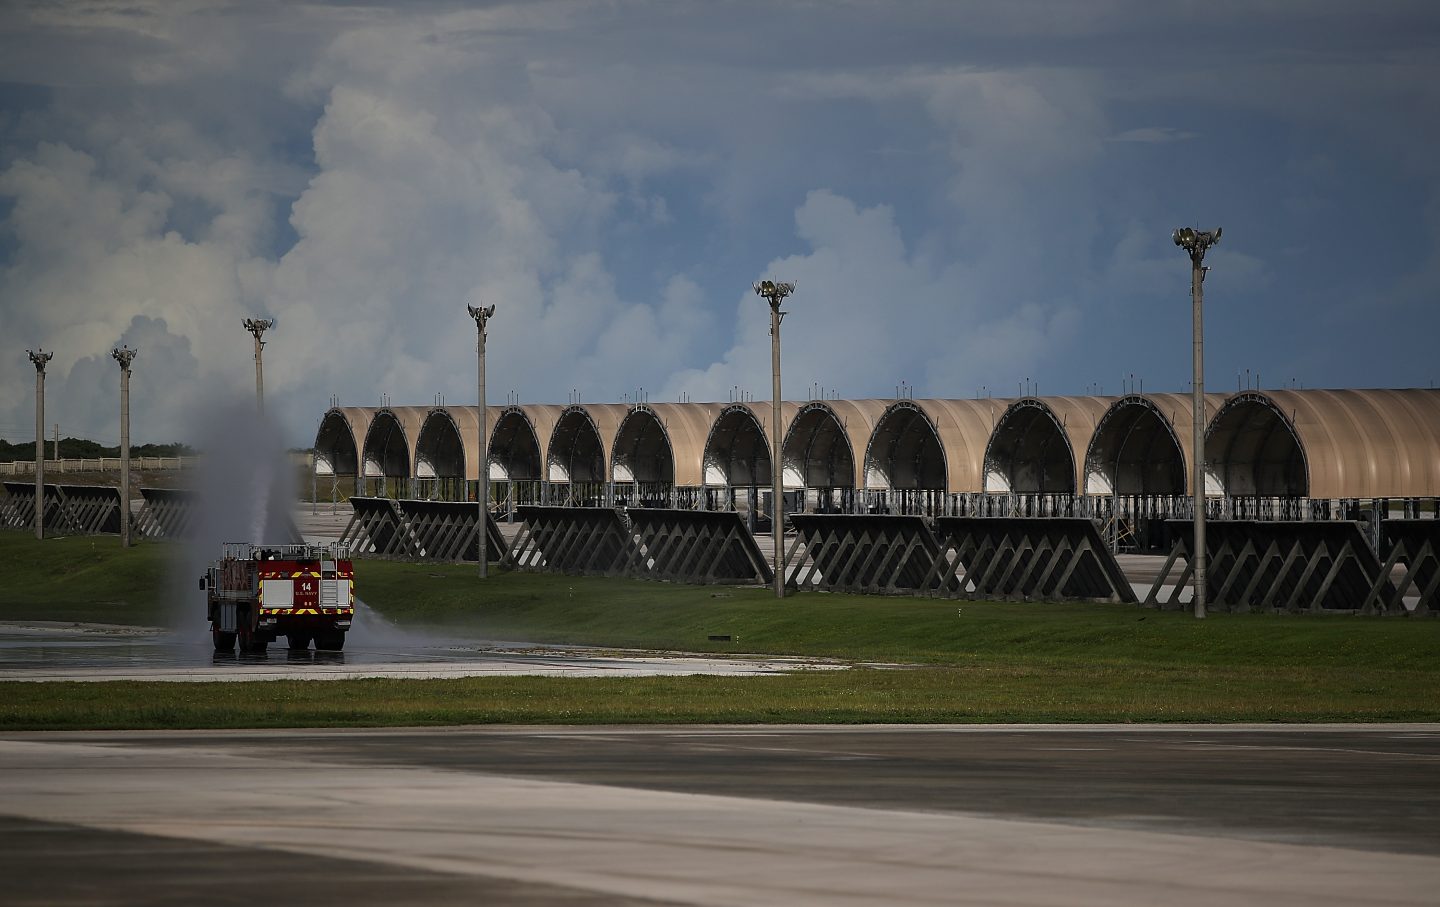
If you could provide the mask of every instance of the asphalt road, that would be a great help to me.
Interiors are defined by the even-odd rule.
[[[355,905],[416,903],[617,904],[1266,904],[1433,904],[1440,885],[1440,725],[1399,726],[1248,726],[487,728],[244,732],[103,732],[0,735],[0,871],[6,904],[295,903]]]

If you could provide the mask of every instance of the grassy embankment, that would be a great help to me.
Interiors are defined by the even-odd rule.
[[[462,636],[692,651],[793,654],[914,665],[904,669],[869,668],[757,678],[482,678],[440,681],[275,682],[260,684],[0,684],[0,728],[227,727],[435,724],[487,722],[1266,721],[1440,720],[1440,620],[1218,614],[1201,623],[1185,614],[1111,605],[988,603],[805,593],[776,603],[767,590],[500,573],[481,586],[470,567],[363,561],[357,566],[361,595],[371,606],[403,627],[429,627]],[[165,555],[156,544],[123,553],[113,539],[71,539],[43,543],[8,532],[0,536],[0,570],[17,578],[0,601],[0,619],[94,620],[149,623],[160,613]]]
[[[100,536],[48,539],[41,543],[28,533],[0,531],[0,621],[33,620],[151,626],[163,623],[165,594],[171,590],[169,570],[175,546],[163,543],[141,543],[128,550],[122,549],[117,536]]]

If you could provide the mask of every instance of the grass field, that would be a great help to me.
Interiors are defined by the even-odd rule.
[[[173,544],[143,542],[128,550],[121,548],[118,536],[91,536],[37,540],[31,534],[7,531],[0,535],[0,620],[38,620],[153,625],[163,622],[167,600],[174,597],[176,579],[169,570],[177,551]]]
[[[1093,665],[1025,660],[998,662],[904,670],[859,669],[756,677],[567,678],[503,677],[421,681],[372,680],[247,683],[131,683],[0,684],[0,729],[376,726],[407,726],[491,723],[692,723],[1101,722],[1432,721],[1440,719],[1431,672],[1379,671],[1364,674],[1320,668],[1226,668],[1204,671],[1161,665]]]
[[[709,652],[794,654],[845,659],[863,665],[852,670],[749,678],[478,678],[466,680],[147,684],[0,684],[0,728],[231,727],[547,722],[1319,721],[1440,720],[1440,621],[1329,616],[1213,615],[1209,620],[1121,605],[963,602],[807,593],[776,601],[766,589],[688,586],[607,579],[500,573],[481,584],[472,567],[363,561],[356,563],[359,593],[376,611],[403,627],[426,627],[463,637]],[[0,569],[6,578],[0,618],[150,624],[164,616],[170,546],[149,543],[127,552],[110,538],[35,541],[17,533],[0,533]]]
[[[853,660],[944,665],[976,659],[1037,659],[1051,662],[1124,663],[1218,667],[1335,667],[1440,670],[1440,621],[1327,616],[1213,614],[1207,621],[1196,621],[1186,612],[1162,612],[1133,605],[970,602],[923,598],[800,593],[778,602],[769,589],[701,586],[521,573],[496,575],[482,585],[469,567],[365,561],[358,567],[360,595],[381,613],[403,625],[430,625],[502,639],[712,652],[757,652],[835,657]],[[710,642],[711,635],[730,635],[732,642]]]

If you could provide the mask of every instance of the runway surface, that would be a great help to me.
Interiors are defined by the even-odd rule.
[[[107,732],[0,734],[0,872],[8,904],[303,903],[354,905],[496,903],[583,905],[656,903],[710,905],[806,904],[1197,905],[1433,904],[1440,882],[1440,784],[1440,725],[1349,727],[884,727],[484,728],[243,732]]]
[[[91,681],[134,680],[175,682],[276,680],[283,679],[326,680],[363,678],[426,679],[497,675],[601,677],[710,674],[731,676],[845,668],[837,662],[776,656],[707,656],[430,638],[398,631],[354,631],[343,653],[287,651],[282,641],[263,656],[215,655],[202,625],[189,633],[135,627],[28,624],[0,622],[0,681]]]

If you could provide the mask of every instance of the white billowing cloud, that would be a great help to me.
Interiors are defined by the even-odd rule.
[[[205,372],[225,374],[225,359],[211,327],[233,320],[237,328],[245,310],[239,269],[253,243],[254,226],[231,228],[234,222],[256,219],[247,211],[216,214],[199,230],[210,238],[192,243],[167,225],[177,197],[158,185],[150,189],[101,173],[93,156],[63,145],[41,145],[31,158],[18,160],[0,174],[0,194],[14,199],[7,223],[17,249],[11,264],[0,273],[0,294],[7,298],[11,331],[18,337],[39,338],[56,354],[48,373],[66,391],[51,401],[49,413],[66,434],[97,430],[96,420],[116,407],[92,405],[92,399],[110,399],[114,380],[104,381],[88,392],[72,367],[89,376],[96,370],[79,364],[108,358],[110,348],[130,337],[132,346],[164,338],[163,347],[180,338],[195,348],[171,364],[191,366],[196,356],[211,363]],[[183,438],[183,407],[199,373],[192,367],[157,374],[150,406],[135,410],[134,428],[141,437]],[[10,409],[3,422],[16,423],[24,404],[7,392]]]
[[[998,369],[1013,375],[1071,337],[1077,319],[1073,312],[1037,302],[1021,302],[982,293],[966,265],[935,261],[908,249],[887,205],[864,208],[829,190],[811,191],[795,214],[797,234],[809,246],[810,252],[773,261],[757,277],[795,282],[798,290],[782,308],[789,313],[782,325],[782,368],[786,399],[802,398],[811,383],[837,390],[841,396],[888,396],[902,380],[916,386],[920,394],[966,396]],[[750,294],[737,305],[737,344],[709,368],[680,371],[667,382],[668,397],[687,390],[697,399],[728,399],[727,391],[736,384],[763,400],[769,397],[770,371],[769,311],[765,301]]]
[[[526,89],[524,54],[493,55],[473,45],[493,15],[485,11],[452,15],[442,25],[420,17],[345,30],[299,75],[278,74],[292,97],[324,102],[312,129],[314,172],[304,180],[282,164],[258,165],[245,149],[222,149],[195,133],[182,116],[127,124],[123,117],[100,116],[84,134],[105,158],[64,145],[44,144],[0,173],[0,195],[15,200],[6,222],[17,248],[0,280],[0,294],[22,314],[14,329],[60,351],[52,366],[51,414],[77,433],[114,426],[110,347],[127,339],[136,347],[136,440],[181,437],[192,398],[203,388],[248,386],[251,362],[240,320],[253,313],[277,317],[266,351],[266,396],[300,442],[331,390],[349,402],[427,402],[436,391],[455,403],[474,399],[474,330],[465,304],[496,301],[489,356],[493,398],[513,387],[527,399],[562,399],[570,386],[584,386],[590,396],[617,396],[691,362],[713,326],[702,289],[676,273],[643,286],[619,286],[596,247],[598,236],[632,216],[652,225],[669,219],[665,198],[647,193],[644,181],[685,163],[661,141],[608,142],[585,170],[558,162],[562,135]],[[276,259],[263,254],[274,241],[275,201],[287,194],[295,243]],[[24,425],[25,396],[9,393],[0,423]],[[612,178],[634,198],[629,210],[617,214]],[[163,374],[168,380],[139,394],[143,380]]]
[[[473,400],[474,333],[464,305],[496,303],[487,346],[488,383],[496,399],[513,388],[526,400],[563,400],[571,387],[584,387],[589,397],[617,397],[691,362],[711,323],[702,290],[692,281],[675,273],[643,286],[620,286],[598,250],[600,233],[624,223],[608,173],[622,180],[626,191],[640,191],[646,174],[678,166],[675,155],[657,143],[637,143],[634,155],[617,155],[614,145],[601,147],[595,166],[583,170],[556,162],[563,136],[521,83],[498,95],[490,82],[515,80],[514,62],[456,50],[452,38],[408,25],[337,40],[308,84],[323,76],[334,82],[314,132],[318,172],[294,203],[291,221],[299,239],[275,266],[267,291],[288,337],[329,337],[323,348],[284,359],[277,376],[280,389],[370,387],[396,401],[426,401],[439,391],[452,403]],[[664,200],[646,199],[642,219],[665,221]],[[456,107],[455,87],[473,84],[479,97]]]

